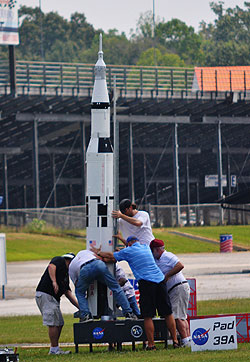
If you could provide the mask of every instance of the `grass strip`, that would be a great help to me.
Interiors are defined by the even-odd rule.
[[[47,328],[42,325],[42,320],[41,316],[20,316],[16,317],[0,317],[0,345],[31,343],[48,343]],[[234,299],[220,300],[198,301],[197,305],[198,315],[230,314],[239,313],[249,313],[250,298],[246,299]],[[63,343],[73,343],[73,325],[77,320],[71,315],[64,315],[65,323],[60,340]]]
[[[239,344],[237,350],[223,351],[214,351],[196,352],[192,353],[190,348],[182,348],[175,351],[170,345],[168,349],[164,349],[164,344],[157,344],[157,351],[142,351],[142,345],[136,345],[136,352],[131,352],[131,346],[123,346],[123,352],[108,352],[107,346],[93,346],[93,353],[89,353],[89,349],[86,347],[80,347],[78,355],[74,353],[74,349],[71,348],[72,354],[64,356],[63,355],[57,356],[48,356],[48,349],[19,349],[18,351],[20,355],[20,361],[25,362],[46,362],[51,360],[56,361],[65,361],[69,362],[90,361],[107,362],[113,361],[136,362],[134,361],[143,362],[164,362],[168,361],[175,362],[226,362],[245,362],[249,361],[250,349],[250,344]]]

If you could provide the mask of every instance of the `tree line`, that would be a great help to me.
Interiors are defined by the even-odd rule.
[[[162,66],[187,67],[198,66],[205,66],[250,65],[250,2],[245,2],[243,7],[225,8],[224,1],[210,2],[210,6],[216,17],[214,22],[208,24],[201,20],[199,31],[195,32],[193,27],[178,19],[167,21],[158,18],[153,26],[152,11],[141,14],[136,25],[136,29],[127,37],[124,32],[120,34],[116,29],[111,29],[106,33],[101,29],[95,29],[87,20],[84,14],[76,12],[72,14],[69,20],[65,19],[56,12],[43,13],[38,6],[34,8],[22,6],[19,11],[19,26],[20,45],[16,47],[16,56],[18,60],[91,63],[95,63],[96,59],[100,32],[103,32],[104,42],[105,60],[106,64]],[[0,46],[0,59],[8,59],[8,47]]]

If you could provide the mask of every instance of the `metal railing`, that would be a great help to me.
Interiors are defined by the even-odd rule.
[[[74,206],[58,208],[34,209],[18,209],[0,210],[0,225],[7,225],[18,229],[28,224],[32,223],[34,219],[45,221],[47,225],[51,225],[59,229],[84,229],[86,226],[86,209],[84,205],[82,206]],[[180,226],[204,226],[214,226],[220,224],[220,220],[221,212],[223,212],[223,224],[242,225],[250,224],[250,205],[245,205],[246,211],[243,206],[238,210],[222,210],[220,204],[193,204],[189,205],[181,205],[180,210]],[[143,205],[142,209],[146,210],[150,213],[151,224],[156,227],[174,227],[177,225],[176,216],[176,205],[154,205],[149,204]]]
[[[92,91],[94,80],[94,65],[89,64],[71,63],[38,62],[22,61],[16,61],[16,84],[17,88],[22,88],[29,92],[37,88],[46,91],[50,89],[57,89],[61,92],[71,89],[78,91],[85,89]],[[194,72],[193,68],[150,67],[138,66],[123,66],[109,65],[106,72],[108,89],[113,89],[114,76],[116,76],[116,86],[118,90],[125,95],[131,91],[137,91],[140,95],[145,91],[155,91],[156,93],[160,91],[189,91],[192,87]],[[0,64],[0,87],[4,87],[9,86],[8,66],[7,62],[2,61]]]
[[[250,91],[250,68],[239,67],[243,69],[233,69],[229,67],[221,67],[189,68],[141,66],[108,65],[106,74],[108,89],[113,90],[114,75],[116,78],[116,86],[121,95],[126,95],[131,91],[136,92],[138,96],[146,92],[150,91],[157,95],[160,92],[170,92],[170,94],[179,91],[185,92],[192,91],[227,92],[240,91],[245,92]],[[16,61],[16,86],[19,92],[33,93],[38,91],[45,92],[51,90],[62,93],[70,90],[74,93],[78,93],[85,90],[91,94],[94,81],[94,64],[68,63],[22,61]],[[8,61],[0,61],[0,88],[8,89],[10,86],[9,71],[9,65]]]

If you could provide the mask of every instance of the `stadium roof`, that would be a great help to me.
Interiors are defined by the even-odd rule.
[[[193,82],[193,90],[212,91],[245,91],[250,90],[250,66],[227,66],[225,67],[195,67],[195,70]]]

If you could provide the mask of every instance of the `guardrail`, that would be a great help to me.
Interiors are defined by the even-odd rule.
[[[82,89],[92,89],[94,81],[94,65],[90,64],[70,63],[36,62],[24,61],[16,61],[16,86],[25,88],[29,92],[33,88],[41,88],[45,91],[51,88],[58,88],[62,92],[67,89],[75,89],[79,92]],[[113,84],[114,76],[116,76],[116,88],[126,95],[130,91],[138,91],[141,95],[145,91],[161,91],[191,91],[194,73],[194,69],[190,68],[149,67],[139,66],[113,66],[107,66],[106,76],[108,88],[113,90]],[[0,64],[0,87],[9,87],[8,62],[1,61]]]
[[[116,78],[116,86],[121,95],[126,95],[131,91],[135,92],[139,95],[150,91],[157,95],[160,92],[164,91],[172,93],[179,91],[185,92],[192,91],[216,92],[250,91],[250,71],[249,67],[239,67],[240,69],[233,69],[233,67],[210,67],[183,68],[163,67],[108,65],[106,73],[108,89],[113,90],[114,75]],[[23,92],[27,93],[34,92],[46,92],[50,90],[61,93],[72,90],[73,93],[86,90],[90,95],[92,90],[94,81],[94,64],[44,62],[16,61],[16,86],[18,93]],[[9,65],[7,61],[0,61],[0,87],[7,89],[10,87],[9,73]]]

